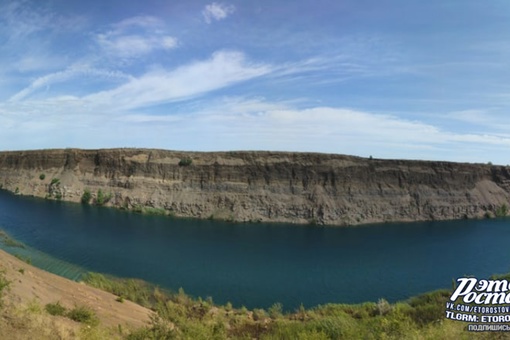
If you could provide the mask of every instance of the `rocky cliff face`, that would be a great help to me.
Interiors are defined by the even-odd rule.
[[[268,152],[220,152],[206,153],[140,149],[123,149],[89,150],[66,149],[10,152],[0,152],[0,184],[3,188],[20,194],[79,202],[86,191],[91,193],[91,202],[129,209],[151,208],[181,216],[224,219],[238,221],[264,221],[345,225],[390,221],[406,221],[474,218],[505,213],[504,208],[510,204],[510,167],[458,163],[369,159],[348,156],[327,154]]]

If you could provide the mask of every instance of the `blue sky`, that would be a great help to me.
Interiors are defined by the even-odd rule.
[[[506,0],[430,0],[341,0],[247,1],[146,0],[142,1],[94,0],[5,1],[0,1],[0,149],[143,147],[201,151],[254,150],[305,151],[349,154],[367,157],[442,160],[510,164],[510,2]]]

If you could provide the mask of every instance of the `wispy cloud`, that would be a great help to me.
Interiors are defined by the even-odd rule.
[[[172,102],[187,99],[237,83],[265,75],[271,71],[271,66],[262,64],[255,64],[247,61],[243,53],[232,51],[220,51],[213,54],[211,58],[207,60],[193,62],[170,71],[159,69],[151,71],[115,89],[92,94],[83,99],[102,107],[114,107],[119,110],[129,110],[146,106]]]
[[[26,1],[12,1],[6,3],[0,7],[0,19],[4,24],[3,30],[9,35],[10,40],[14,40],[22,38],[35,32],[47,29],[54,25],[55,14],[47,10],[42,10],[36,11],[32,9]]]
[[[97,34],[96,41],[106,54],[113,58],[118,58],[127,59],[139,57],[150,53],[157,50],[169,50],[175,48],[178,44],[177,39],[166,32],[164,23],[160,19],[149,16],[142,16],[126,19],[113,25],[111,30]]]
[[[210,24],[214,21],[218,21],[226,19],[227,17],[235,12],[235,7],[232,5],[228,5],[220,3],[213,2],[212,4],[206,5],[202,12],[203,17],[206,23]]]
[[[24,38],[32,34],[43,31],[70,31],[79,30],[85,19],[77,16],[68,17],[63,16],[52,10],[42,2],[37,4],[37,9],[31,1],[21,0],[16,1],[7,1],[0,5],[0,21],[3,25],[1,34],[7,35],[9,41],[16,41]]]
[[[12,96],[9,100],[11,102],[17,102],[27,97],[34,92],[41,88],[47,87],[57,83],[62,83],[78,77],[94,77],[109,80],[113,79],[117,81],[122,80],[129,80],[131,77],[118,71],[112,71],[101,69],[92,68],[87,66],[75,65],[65,70],[40,77],[35,80],[27,87]]]

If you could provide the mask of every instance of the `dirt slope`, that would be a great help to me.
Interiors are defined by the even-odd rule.
[[[93,310],[99,318],[101,327],[116,329],[121,325],[124,330],[137,328],[148,324],[151,311],[129,301],[117,302],[115,295],[67,279],[41,270],[25,263],[0,249],[0,270],[10,283],[3,295],[3,306],[0,310],[0,339],[49,338],[75,338],[79,330],[83,325],[63,317],[52,317],[43,310],[46,304],[59,302],[65,307],[71,309],[77,306],[85,306]],[[34,338],[30,328],[43,332]],[[46,331],[50,334],[44,336]]]

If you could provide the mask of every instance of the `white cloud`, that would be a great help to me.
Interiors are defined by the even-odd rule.
[[[510,147],[510,135],[498,135],[489,132],[477,134],[469,133],[465,134],[442,129],[429,123],[405,119],[397,116],[329,106],[300,108],[293,102],[270,102],[260,99],[229,98],[219,101],[191,102],[159,114],[146,114],[140,109],[128,114],[113,107],[95,106],[91,98],[83,99],[66,96],[38,102],[28,101],[17,103],[0,104],[0,143],[7,148],[77,147],[87,148],[129,146],[211,151],[218,150],[268,150],[325,152],[391,158],[425,159],[482,162],[492,161],[497,164],[507,164],[505,151]]]
[[[149,16],[141,16],[127,19],[113,25],[111,30],[103,33],[97,34],[96,41],[106,54],[113,58],[131,59],[145,55],[157,50],[169,50],[175,48],[178,44],[177,39],[166,33],[163,22],[157,18]]]
[[[244,53],[230,51],[218,51],[208,60],[194,62],[171,71],[160,69],[149,72],[115,89],[92,94],[83,99],[99,107],[115,108],[119,110],[126,110],[187,99],[243,81],[264,75],[272,71],[269,65],[252,64],[245,60]]]
[[[155,50],[161,49],[162,50],[167,50],[172,49],[177,46],[177,41],[174,37],[168,36],[152,36],[146,37],[139,35],[111,36],[113,35],[99,35],[97,38],[98,43],[110,54],[122,58],[132,58],[148,54]]]
[[[164,28],[164,23],[161,19],[151,16],[137,16],[135,17],[127,18],[113,25],[113,26],[117,32],[121,32],[131,27],[136,27],[136,26],[148,29],[160,29]]]
[[[233,5],[229,5],[213,2],[212,4],[206,5],[202,12],[205,22],[209,24],[214,20],[218,21],[226,19],[227,17],[235,12],[235,8]]]
[[[37,90],[54,84],[68,81],[77,77],[93,77],[105,79],[124,80],[131,79],[129,76],[117,71],[112,71],[101,69],[91,68],[87,66],[75,65],[63,71],[57,72],[40,77],[33,81],[29,86],[18,92],[9,99],[9,101],[14,102],[19,101],[24,99]]]

